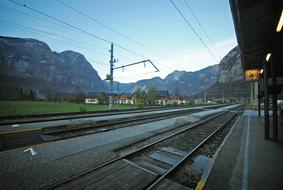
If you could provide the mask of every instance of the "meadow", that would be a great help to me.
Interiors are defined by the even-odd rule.
[[[87,104],[81,103],[81,104],[66,102],[59,102],[39,101],[0,101],[0,116],[15,115],[25,115],[36,114],[57,113],[61,113],[80,112],[101,111],[109,110],[108,109],[108,105],[92,104]],[[113,109],[117,110],[118,109],[135,109],[138,107],[135,105],[125,105],[118,104],[120,105],[113,105]]]

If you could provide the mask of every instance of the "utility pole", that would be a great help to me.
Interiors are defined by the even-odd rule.
[[[109,110],[112,110],[113,96],[112,97],[113,91],[113,73],[114,63],[118,61],[119,60],[114,59],[113,52],[114,54],[113,43],[111,43],[110,56],[110,74],[109,78],[107,77],[108,78],[110,82],[109,89],[110,92],[109,97]]]
[[[148,62],[157,70],[154,72],[159,72],[159,69],[156,67],[154,63],[152,63],[149,59],[133,63],[125,65],[124,65],[117,67],[114,68],[114,63],[118,62],[118,59],[114,59],[113,53],[114,55],[113,43],[111,43],[111,48],[109,52],[110,52],[110,62],[109,60],[110,66],[110,75],[107,74],[106,79],[107,81],[108,79],[110,84],[109,87],[109,92],[110,90],[109,99],[109,110],[113,109],[112,108],[113,98],[113,71],[117,69],[123,69],[123,71],[125,67],[127,67],[143,63],[144,65],[147,61]],[[118,91],[119,94],[119,89]],[[119,83],[117,84],[119,85]],[[119,88],[119,86],[117,87]]]
[[[204,102],[206,105],[207,101],[207,98],[206,89],[204,92]]]
[[[119,101],[120,97],[119,84],[118,80],[117,83],[117,90],[118,102],[118,106],[120,103]]]

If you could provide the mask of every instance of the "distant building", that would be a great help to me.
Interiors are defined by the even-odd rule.
[[[97,98],[86,98],[85,101],[86,104],[98,104],[99,103],[99,99]]]
[[[159,95],[156,101],[157,104],[162,105],[167,105],[171,103],[169,99],[169,92],[165,90],[162,90],[158,91],[158,93]]]
[[[137,92],[134,92],[131,96],[131,104],[137,104],[138,102],[138,96]]]
[[[177,93],[173,96],[171,96],[171,104],[182,105],[180,104],[185,104],[186,103],[186,99],[185,101],[183,97],[182,97]]]
[[[203,104],[204,102],[205,101],[201,98],[196,98],[198,99],[194,99],[194,104],[198,105],[199,104]]]
[[[124,93],[120,95],[119,99],[119,103],[122,104],[132,104],[131,94],[128,93]]]

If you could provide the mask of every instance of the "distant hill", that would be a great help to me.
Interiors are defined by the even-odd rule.
[[[50,49],[46,43],[33,39],[29,39],[6,37],[0,37],[0,86],[19,86],[25,88],[29,88],[40,91],[45,91],[49,89],[64,92],[72,92],[76,90],[80,90],[85,92],[98,91],[103,91],[108,90],[98,75],[97,72],[85,58],[83,55],[73,51],[65,51],[60,53],[54,52]]]
[[[158,90],[168,90],[170,94],[174,94],[178,92],[180,94],[186,96],[191,96],[196,94],[202,91],[212,85],[217,81],[218,71],[218,65],[213,65],[195,72],[177,71],[172,72],[163,79],[159,77],[157,77],[150,79],[141,80],[132,85],[132,87],[130,91],[133,92],[138,88],[142,89],[143,90],[147,90],[152,86],[156,86]]]

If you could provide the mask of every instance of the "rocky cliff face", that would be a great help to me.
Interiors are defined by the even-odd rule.
[[[248,98],[250,94],[250,84],[244,80],[244,76],[243,71],[241,65],[240,52],[238,47],[235,47],[220,61],[217,82],[207,89],[206,92],[208,97],[220,98],[224,95],[226,99],[233,98],[237,99],[238,98]],[[201,97],[204,94],[200,94]]]
[[[48,45],[40,41],[32,39],[28,39],[5,37],[0,37],[0,74],[2,79],[0,85],[3,86],[18,85],[25,88],[30,88],[42,91],[50,89],[63,92],[73,92],[75,88],[86,92],[106,90],[106,87],[99,76],[96,71],[85,58],[84,56],[76,52],[70,51],[65,51],[61,53],[52,52]],[[19,81],[15,85],[13,81]]]
[[[216,80],[220,83],[227,83],[244,79],[243,71],[241,66],[240,51],[238,47],[235,47],[220,61],[219,68],[218,80]]]

